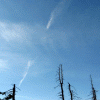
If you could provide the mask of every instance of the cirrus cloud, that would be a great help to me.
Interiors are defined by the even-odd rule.
[[[23,40],[27,41],[27,37],[26,39],[28,31],[28,27],[25,26],[21,24],[17,24],[11,23],[0,22],[0,36],[8,42],[12,41],[15,40],[13,41],[18,41],[22,42]]]
[[[23,77],[20,81],[19,86],[21,85],[28,73],[29,68],[34,64],[34,60],[30,61],[28,61],[25,73],[24,73]]]

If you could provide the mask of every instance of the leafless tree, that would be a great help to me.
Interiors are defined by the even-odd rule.
[[[15,90],[16,92],[15,88],[15,84],[14,83],[13,91],[13,95],[12,100],[15,100]]]
[[[94,88],[91,75],[90,76],[92,89],[92,96],[93,94],[92,100],[97,100],[96,94],[96,90]]]
[[[73,91],[71,90],[71,86],[69,82],[68,84],[68,88],[70,93],[71,99],[72,100],[73,100]]]
[[[16,92],[15,88],[15,84],[14,83],[13,89],[11,89],[5,92],[0,92],[0,94],[7,96],[2,99],[0,99],[1,100],[9,100],[10,99],[15,100],[15,92]]]
[[[64,100],[64,96],[63,83],[63,79],[64,81],[63,76],[62,64],[60,64],[58,68],[58,72],[57,73],[58,77],[57,80],[59,83],[58,87],[59,85],[61,89],[61,91],[59,95],[62,100]]]

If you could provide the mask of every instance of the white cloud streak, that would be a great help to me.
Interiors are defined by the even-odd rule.
[[[28,73],[29,68],[34,64],[34,60],[30,61],[28,61],[27,67],[22,79],[20,80],[19,85],[20,86],[24,80]]]
[[[50,19],[47,25],[47,29],[49,29],[49,28],[53,22],[54,17],[55,16],[51,15]]]
[[[50,20],[49,20],[47,25],[46,28],[49,29],[51,25],[54,21],[58,15],[60,15],[61,12],[64,6],[65,2],[65,0],[64,0],[60,2],[59,3],[51,13]]]

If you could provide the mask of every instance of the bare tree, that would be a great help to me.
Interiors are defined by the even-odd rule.
[[[15,83],[13,88],[13,92],[12,96],[13,94],[12,100],[15,100],[15,90],[16,92],[15,87]]]
[[[93,94],[92,100],[97,100],[96,95],[96,90],[94,88],[91,75],[90,76],[92,89],[92,96]]]
[[[1,92],[0,93],[1,94],[7,96],[2,99],[0,99],[1,100],[9,100],[10,99],[15,100],[15,91],[16,93],[15,87],[16,89],[15,85],[14,83],[13,89],[7,90],[9,91]]]
[[[73,91],[71,90],[71,86],[69,82],[68,84],[68,88],[70,93],[71,99],[72,100],[73,100]]]
[[[59,85],[61,88],[61,90],[60,95],[59,95],[62,100],[64,100],[64,96],[63,83],[63,79],[64,81],[63,76],[62,64],[60,64],[58,68],[58,74],[57,72],[58,76],[58,80],[56,81],[59,81]]]

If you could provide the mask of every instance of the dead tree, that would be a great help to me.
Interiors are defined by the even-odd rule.
[[[57,72],[58,76],[57,82],[58,81],[59,81],[59,85],[61,88],[61,90],[60,95],[59,95],[62,100],[64,100],[64,96],[63,83],[63,79],[64,81],[63,76],[62,64],[60,64],[58,68],[58,74]]]
[[[70,93],[71,99],[72,100],[73,100],[73,91],[71,90],[71,86],[69,82],[68,84],[68,88]]]
[[[79,100],[83,99],[79,97],[78,98],[78,93],[77,95],[76,90],[72,85],[69,84],[71,83],[68,83],[68,89],[70,94],[71,100],[73,100],[77,98]],[[73,87],[74,90],[70,89]]]
[[[7,96],[6,97],[2,99],[0,99],[1,100],[9,100],[10,99],[15,100],[15,92],[16,92],[15,88],[15,84],[14,83],[13,89],[11,89],[5,92],[0,92],[0,94]]]
[[[96,90],[94,88],[91,75],[90,76],[92,89],[92,96],[93,94],[92,100],[97,100],[96,95]]]
[[[13,97],[12,95],[12,100],[15,100],[15,83],[13,89],[13,95],[12,93]]]

